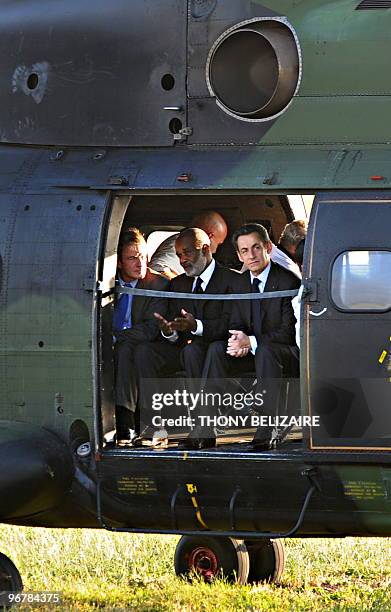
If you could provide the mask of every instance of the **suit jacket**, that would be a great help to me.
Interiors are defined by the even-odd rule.
[[[225,339],[228,337],[229,322],[232,309],[232,301],[218,301],[206,300],[199,301],[186,298],[182,300],[178,299],[169,299],[168,315],[168,319],[172,320],[180,314],[182,308],[191,313],[196,318],[201,320],[203,324],[203,333],[201,337],[190,333],[179,333],[179,341],[184,343],[189,339],[193,339],[201,338],[207,342]],[[236,292],[240,290],[241,280],[240,274],[232,270],[225,268],[216,262],[215,269],[205,290],[205,295],[212,294],[224,294]],[[191,293],[194,281],[194,277],[188,277],[184,273],[171,280],[169,290],[173,292],[186,292]]]
[[[295,345],[295,319],[290,297],[285,298],[275,298],[259,300],[259,305],[261,317],[261,334],[257,339],[258,343],[277,343],[289,345]],[[292,273],[271,261],[271,267],[264,290],[265,292],[289,290],[297,289],[300,285],[300,280]],[[248,335],[256,335],[254,329],[251,304],[249,300],[235,301],[232,312],[230,328],[243,331]],[[248,293],[252,292],[250,272],[246,271],[242,275],[242,293]]]
[[[131,329],[124,330],[115,333],[118,342],[129,341],[137,343],[156,340],[159,335],[159,327],[157,319],[154,316],[154,312],[158,312],[163,316],[167,316],[167,299],[144,296],[133,296],[131,311],[131,319],[132,325]],[[169,283],[168,279],[162,275],[153,271],[148,268],[145,278],[138,281],[136,287],[138,289],[146,289],[163,291],[168,289]]]

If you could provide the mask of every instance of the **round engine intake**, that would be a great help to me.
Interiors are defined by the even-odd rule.
[[[246,23],[230,29],[217,40],[210,51],[207,63],[207,78],[209,90],[221,107],[227,112],[245,120],[262,120],[269,119],[283,111],[291,101],[298,88],[301,70],[299,45],[293,31],[285,22],[272,19],[266,19]]]

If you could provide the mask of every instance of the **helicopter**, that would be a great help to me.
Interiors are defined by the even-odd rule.
[[[388,65],[391,12],[390,0],[220,0],[97,0],[93,6],[86,0],[24,0],[14,3],[1,0],[0,183],[0,521],[12,525],[101,528],[113,531],[180,534],[175,560],[176,572],[185,575],[195,570],[207,580],[221,574],[239,582],[280,579],[284,564],[283,537],[387,536],[391,534],[391,419],[388,409],[391,385],[390,283],[385,281],[390,267],[391,186],[388,113],[391,87]],[[298,414],[319,417],[320,426],[304,425],[299,433],[274,450],[252,453],[247,443],[229,438],[214,448],[185,453],[173,444],[164,449],[134,448],[114,443],[114,378],[112,325],[118,240],[122,229],[134,224],[148,237],[157,232],[175,232],[188,225],[194,213],[213,208],[225,217],[231,232],[245,222],[261,222],[275,241],[286,223],[306,214],[313,196],[303,267],[301,310],[300,400],[295,407]],[[10,558],[0,555],[0,591],[21,591],[22,578]],[[229,265],[234,255],[224,243],[218,254]]]

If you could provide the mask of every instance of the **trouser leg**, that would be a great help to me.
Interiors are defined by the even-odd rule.
[[[272,419],[276,415],[280,396],[281,381],[283,374],[283,367],[279,359],[279,351],[274,349],[272,345],[259,345],[255,355],[255,367],[257,379],[257,391],[262,393],[264,402],[262,409],[262,414]]]
[[[255,355],[255,366],[257,378],[257,391],[263,395],[262,416],[266,416],[268,424],[257,430],[256,437],[267,437],[271,436],[273,426],[280,411],[281,395],[286,382],[286,377],[298,375],[298,352],[292,347],[275,343],[259,345]]]
[[[239,366],[239,369],[251,369],[248,358],[238,359],[232,358],[226,353],[227,345],[226,341],[216,341],[210,344],[206,353],[204,366],[202,372],[202,386],[206,394],[210,398],[216,397],[221,398],[230,391],[234,394],[238,390],[235,384],[227,381],[235,367]],[[210,399],[208,404],[197,407],[198,414],[204,417],[203,425],[200,432],[196,430],[192,435],[206,437],[211,437],[215,435],[213,429],[213,417],[219,416],[219,408],[224,409],[221,404],[215,403]]]
[[[114,353],[115,365],[115,420],[118,439],[127,439],[129,436],[129,430],[137,430],[136,416],[137,394],[137,380],[134,365],[135,345],[129,341],[116,344]]]
[[[161,396],[163,390],[169,391],[170,389],[160,382],[161,378],[169,374],[181,369],[180,352],[180,347],[165,341],[158,341],[154,342],[143,343],[138,346],[137,353],[135,359],[135,367],[139,389],[138,413],[143,431],[146,438],[156,428],[153,424],[153,417],[158,415],[163,416],[163,414],[153,410],[154,398]],[[150,433],[145,434],[146,431]]]
[[[137,403],[137,384],[134,366],[134,362],[135,346],[130,342],[122,342],[115,345],[115,370],[116,374],[115,391],[115,397],[116,405],[121,406],[134,413]]]
[[[200,384],[205,357],[208,349],[208,345],[202,341],[193,341],[192,343],[183,347],[181,351],[181,364],[186,373],[186,387],[189,392],[195,394],[201,390],[201,386]]]

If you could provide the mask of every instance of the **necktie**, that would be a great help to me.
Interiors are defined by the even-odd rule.
[[[258,342],[261,335],[261,305],[260,300],[252,300],[251,303],[252,318],[253,330]],[[252,284],[252,293],[259,293],[259,287],[261,283],[260,279],[254,277]]]
[[[202,281],[203,282],[201,277],[198,277],[196,283],[192,292],[195,293],[203,293],[202,285]]]
[[[126,294],[120,294],[120,296],[115,307],[113,319],[113,327],[115,331],[118,331],[131,328],[131,305],[133,296]],[[129,282],[124,284],[125,287],[133,287],[132,283]]]
[[[193,302],[194,306],[194,313],[195,317],[199,319],[202,318],[203,306],[203,301],[198,300],[194,300]],[[200,294],[204,293],[204,292],[202,288],[202,281],[201,277],[197,277],[196,283],[192,291],[192,293],[196,294]]]

